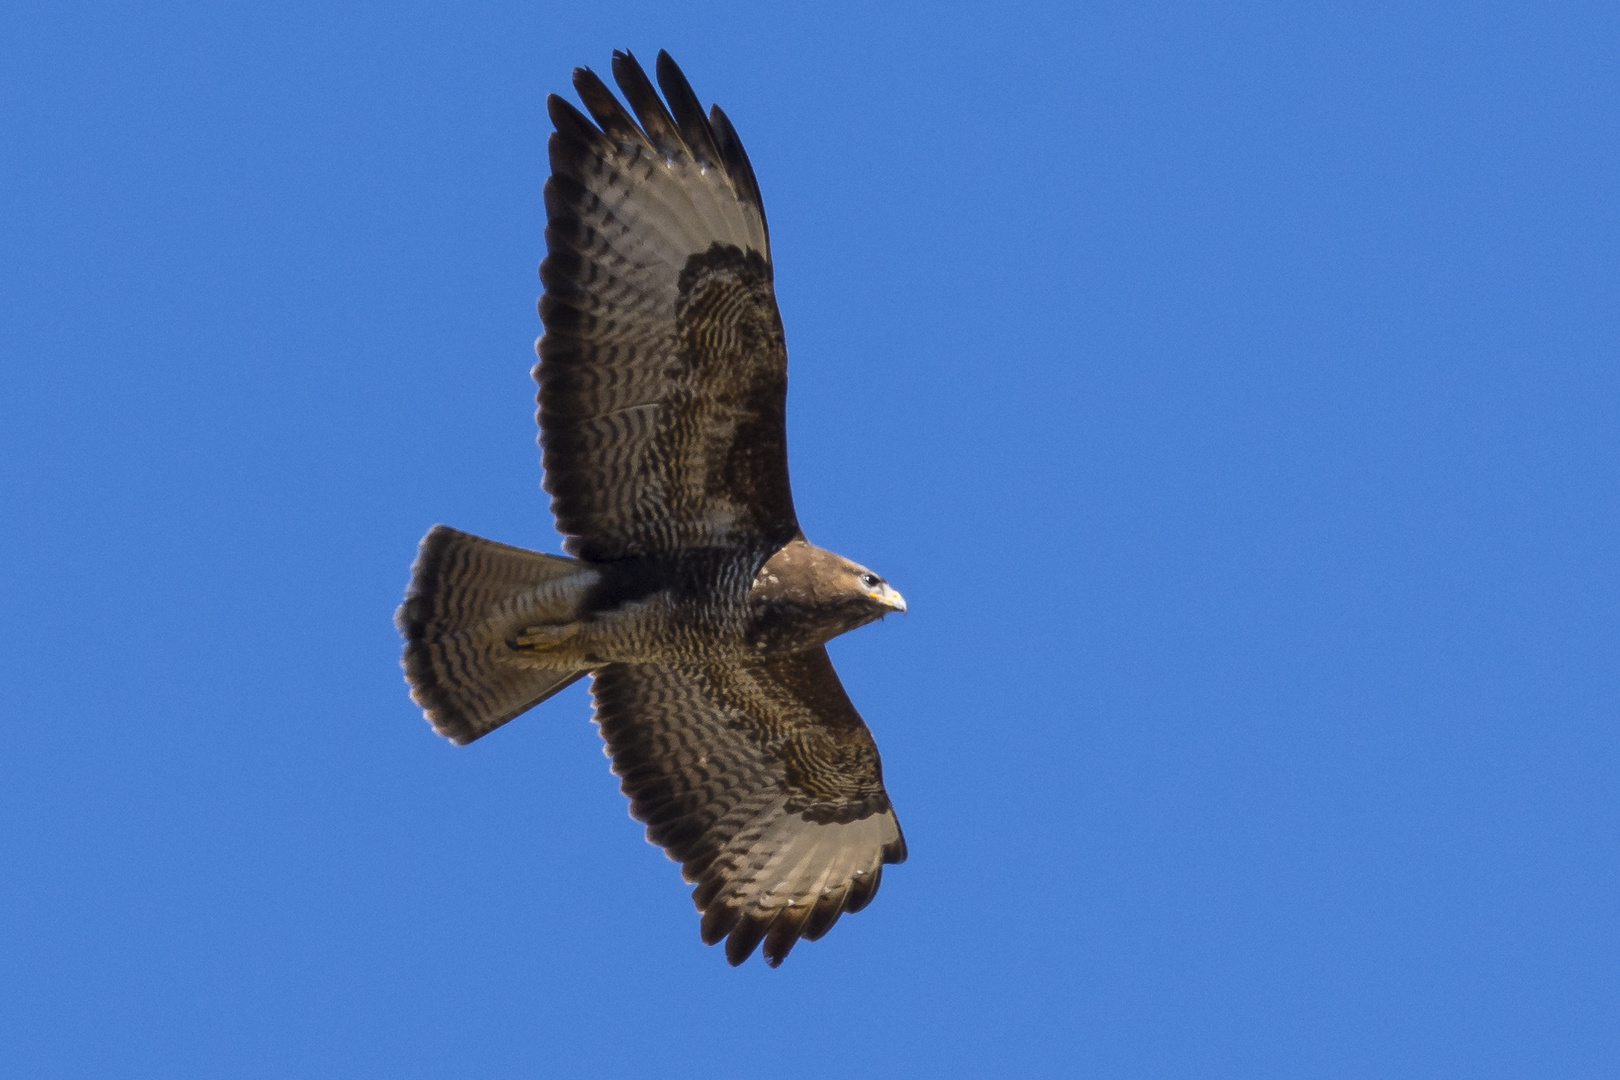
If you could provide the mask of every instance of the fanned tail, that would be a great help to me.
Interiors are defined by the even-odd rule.
[[[406,597],[396,614],[395,624],[406,640],[402,662],[412,696],[436,731],[458,744],[467,744],[524,712],[586,675],[586,669],[547,663],[544,649],[525,648],[525,634],[537,628],[564,628],[577,617],[580,599],[597,574],[581,561],[500,544],[438,524],[422,539]]]

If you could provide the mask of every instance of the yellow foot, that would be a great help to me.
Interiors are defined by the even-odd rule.
[[[532,626],[525,628],[508,641],[509,646],[516,651],[531,652],[546,652],[554,650],[579,634],[580,629],[578,624]]]

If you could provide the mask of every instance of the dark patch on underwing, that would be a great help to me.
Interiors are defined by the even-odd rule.
[[[681,274],[676,305],[677,353],[671,368],[678,390],[670,397],[679,418],[667,428],[670,461],[700,463],[686,477],[672,476],[672,494],[683,501],[683,516],[728,511],[747,521],[760,536],[775,547],[799,533],[789,485],[785,439],[786,351],[781,321],[773,296],[771,266],[759,252],[717,243],[689,259]]]

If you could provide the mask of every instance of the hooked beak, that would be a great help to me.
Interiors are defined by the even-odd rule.
[[[905,613],[907,609],[907,605],[902,595],[888,584],[884,583],[875,589],[869,591],[868,595],[880,604],[894,611]]]

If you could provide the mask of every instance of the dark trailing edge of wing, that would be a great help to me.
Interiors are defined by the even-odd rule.
[[[770,967],[779,967],[799,939],[816,941],[831,930],[843,913],[857,913],[866,907],[875,896],[881,883],[881,866],[845,889],[836,890],[821,897],[814,905],[779,909],[767,915],[741,914],[730,908],[713,907],[704,912],[700,933],[704,944],[712,946],[724,939],[728,964],[741,965],[763,941],[762,954]],[[885,856],[885,863],[904,862],[903,849],[896,858]]]

